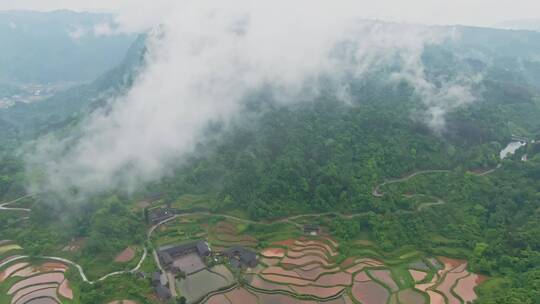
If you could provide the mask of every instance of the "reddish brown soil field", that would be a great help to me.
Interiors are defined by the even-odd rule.
[[[272,274],[284,276],[294,277],[298,278],[302,278],[298,273],[293,270],[286,270],[278,266],[270,266],[262,271],[263,274]]]
[[[311,271],[309,270],[317,269],[321,267],[319,264],[309,264],[304,266],[298,267],[293,267],[294,269],[298,269],[306,271]],[[291,268],[286,268],[289,269]]]
[[[457,284],[453,290],[460,298],[464,300],[465,303],[469,302],[473,302],[477,297],[476,293],[475,293],[474,289],[478,284],[478,275],[474,274],[471,274],[466,277],[459,280]]]
[[[450,271],[451,272],[456,273],[460,273],[464,271],[466,271],[467,265],[466,261],[465,263],[459,265]]]
[[[253,276],[246,276],[246,278],[251,286],[262,289],[267,290],[283,290],[291,292],[293,291],[288,287],[289,286],[269,282],[260,278],[260,277],[256,275],[251,275]]]
[[[116,256],[115,261],[116,262],[124,263],[127,262],[131,261],[135,256],[135,251],[132,247],[128,247],[121,252],[121,253]]]
[[[59,284],[65,279],[63,273],[44,273],[46,274],[37,275],[20,281],[16,283],[9,289],[8,294],[12,294],[16,291],[22,288],[29,286],[38,284],[53,283],[53,282]]]
[[[72,300],[73,298],[73,292],[70,286],[69,287],[69,282],[66,280],[64,280],[61,284],[58,289],[58,293],[65,298]]]
[[[208,299],[205,303],[210,304],[229,304],[231,303],[224,295],[220,294],[216,295],[215,295]]]
[[[372,267],[372,266],[362,263],[360,263],[353,266],[346,270],[347,273],[352,273],[350,274],[360,271],[365,268]]]
[[[438,275],[436,273],[432,278],[430,282],[429,283],[417,284],[415,286],[416,289],[420,290],[425,292],[427,289],[435,285],[438,279]]]
[[[45,262],[40,268],[43,272],[52,271],[60,271],[64,272],[69,268],[66,265],[58,262]]]
[[[341,269],[337,267],[331,269],[323,268],[319,266],[316,266],[318,267],[308,270],[304,270],[297,268],[294,271],[302,278],[303,278],[311,280],[315,280],[316,279],[323,274],[337,272]]]
[[[11,302],[13,303],[17,302],[20,298],[27,294],[34,292],[41,289],[50,288],[57,288],[58,286],[57,284],[53,283],[49,284],[45,284],[35,285],[20,289],[16,292],[13,294]]]
[[[291,287],[299,294],[302,295],[310,295],[323,299],[328,298],[334,296],[343,291],[344,287],[326,287],[306,286],[302,287],[296,286]]]
[[[322,258],[327,259],[328,257],[327,253],[322,249],[321,248],[313,247],[296,247],[296,246],[292,248],[287,252],[287,256],[294,258],[299,258],[308,255],[316,255],[321,257]]]
[[[271,258],[261,258],[258,260],[266,265],[271,266],[275,265],[279,263],[279,259]]]
[[[368,274],[364,271],[357,273],[356,276],[354,278],[355,281],[360,282],[364,282],[369,281],[372,279],[367,275]]]
[[[355,263],[356,258],[354,257],[347,257],[340,265],[340,267],[344,269],[348,268],[356,264]]]
[[[368,258],[362,258],[355,261],[358,263],[364,263],[373,266],[385,266],[383,265],[385,264],[380,261],[374,259]]]
[[[310,284],[314,282],[302,279],[278,275],[268,274],[262,274],[261,277],[266,280],[280,284],[286,284],[288,285],[293,284],[291,285],[305,286]]]
[[[316,302],[296,299],[285,295],[275,294],[274,295],[270,294],[260,293],[256,294],[259,300],[258,304],[317,304]],[[238,303],[233,303],[236,304]]]
[[[345,294],[340,297],[335,299],[324,301],[320,301],[316,303],[320,304],[353,304],[352,299],[351,301],[347,294]]]
[[[257,297],[245,289],[243,288],[237,288],[233,290],[226,293],[225,295],[232,304],[255,303],[257,303]]]
[[[369,273],[370,275],[384,284],[388,287],[394,292],[398,291],[399,289],[397,285],[392,278],[391,273],[389,270],[370,270]]]
[[[18,256],[16,255],[12,255],[8,256],[2,259],[0,259],[0,264],[1,264],[10,260]]]
[[[33,299],[42,298],[46,297],[51,298],[55,300],[59,303],[61,303],[56,294],[56,288],[48,288],[46,289],[41,289],[26,295],[20,298],[18,303],[26,303]]]
[[[290,264],[294,265],[301,266],[309,264],[316,263],[320,264],[324,266],[329,266],[329,264],[327,260],[318,256],[317,256],[309,255],[311,256],[306,256],[299,258],[291,258],[287,257],[283,258],[282,263],[285,264]]]
[[[37,267],[35,266],[28,266],[12,274],[12,276],[19,277],[28,277],[41,272],[66,272],[67,268],[67,266],[61,263],[51,262],[47,262],[42,265]]]
[[[351,274],[340,272],[341,273],[327,274],[323,275],[316,281],[316,285],[323,286],[329,286],[346,285],[350,285],[352,282],[352,278]]]
[[[23,268],[12,274],[13,277],[28,277],[34,274],[40,273],[40,270],[32,266],[28,266],[28,267]]]
[[[2,282],[9,277],[14,273],[19,270],[29,265],[28,263],[17,263],[10,266],[0,273],[0,282]]]
[[[390,296],[388,290],[383,287],[377,283],[371,281],[366,282],[355,282],[351,290],[354,298],[364,304],[386,304]]]
[[[438,257],[438,261],[439,259],[444,265],[444,270],[450,270],[460,265],[465,263],[467,261],[462,260],[454,259],[443,257]]]
[[[281,248],[266,248],[268,249],[264,249],[261,253],[262,256],[270,258],[280,258],[285,256],[285,249]]]
[[[457,280],[464,277],[468,275],[468,272],[463,272],[459,273],[449,272],[444,278],[443,282],[438,286],[437,285],[437,290],[444,294],[447,299],[448,299],[448,303],[446,304],[460,304],[461,302],[460,300],[453,295],[450,291],[450,290]]]
[[[45,297],[41,298],[36,298],[29,301],[24,304],[58,304],[53,298]]]
[[[427,275],[427,273],[426,272],[410,269],[409,268],[409,272],[415,281],[415,282],[419,282],[423,280],[424,280]]]
[[[337,252],[329,245],[324,242],[320,241],[297,241],[294,243],[298,246],[303,247],[318,247],[322,248],[332,256],[338,255],[337,254]]]
[[[402,304],[424,304],[425,300],[422,294],[418,292],[411,289],[406,289],[401,291],[396,295],[398,295],[399,303]]]
[[[428,294],[430,300],[430,304],[445,304],[445,302],[444,297],[440,294],[430,290],[427,290],[427,294]]]

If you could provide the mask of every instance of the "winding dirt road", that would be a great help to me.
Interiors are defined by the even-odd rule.
[[[14,211],[22,211],[29,212],[32,210],[27,208],[23,208],[5,207],[7,206],[17,202],[23,199],[31,197],[37,194],[29,194],[27,195],[26,195],[11,201],[3,203],[0,203],[0,210],[4,210],[9,211],[9,210]]]
[[[177,218],[196,215],[214,216],[218,216],[244,223],[270,225],[278,223],[289,223],[301,228],[301,225],[293,221],[296,219],[309,216],[317,217],[330,215],[334,215],[344,219],[349,219],[369,213],[367,212],[349,214],[344,214],[337,212],[330,212],[302,214],[265,222],[255,221],[224,214],[205,212],[188,213],[178,214],[155,225],[149,228],[146,235],[146,242],[150,243],[152,235],[158,227]],[[142,256],[136,266],[132,270],[112,272],[101,277],[94,281],[90,281],[85,274],[82,266],[70,260],[61,257],[45,256],[38,256],[37,258],[59,261],[76,267],[83,281],[92,284],[106,279],[112,276],[137,272],[148,255],[148,250],[145,245]],[[379,190],[384,185],[406,181],[418,175],[424,174],[452,172],[449,170],[423,170],[414,172],[402,178],[392,179],[387,180],[375,187],[372,193],[374,197],[383,197],[384,193]],[[36,194],[30,194],[8,202],[0,204],[0,210],[13,210],[30,212],[32,209],[22,208],[11,208],[7,206],[28,197],[34,196]],[[446,202],[440,198],[433,196],[421,194],[417,194],[414,196],[425,196],[435,198],[435,202],[424,203],[419,205],[416,210],[420,211],[428,207],[445,204]],[[30,257],[25,255],[21,255],[5,261],[0,264],[0,268],[14,261],[24,259]],[[492,173],[502,166],[498,165],[497,167],[484,172],[477,173],[469,171],[469,172],[478,176],[484,176]],[[154,251],[153,256],[159,268],[163,271],[162,267],[158,258]],[[406,211],[411,213],[415,211]]]

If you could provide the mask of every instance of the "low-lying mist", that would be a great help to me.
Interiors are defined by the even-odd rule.
[[[26,160],[30,172],[35,176],[30,191],[48,191],[80,198],[88,194],[113,190],[132,192],[145,183],[159,179],[179,165],[198,143],[204,140],[203,131],[210,122],[218,121],[226,124],[241,113],[245,96],[262,88],[270,88],[279,103],[295,103],[315,98],[320,92],[318,85],[323,77],[328,80],[337,102],[351,103],[346,80],[361,79],[369,73],[391,67],[392,72],[386,81],[390,83],[408,83],[425,107],[420,111],[411,112],[411,118],[421,120],[436,133],[445,129],[445,113],[458,107],[472,103],[474,98],[471,88],[479,78],[460,75],[435,83],[427,78],[421,56],[426,46],[440,44],[460,37],[454,29],[356,19],[356,13],[362,8],[351,6],[337,8],[331,5],[311,4],[307,1],[261,3],[256,6],[247,1],[219,5],[205,1],[186,1],[171,6],[168,10],[146,20],[160,20],[148,33],[146,58],[143,66],[132,87],[124,96],[110,100],[107,107],[96,110],[72,130],[42,137],[33,144]],[[119,29],[141,21],[128,15],[119,17]]]

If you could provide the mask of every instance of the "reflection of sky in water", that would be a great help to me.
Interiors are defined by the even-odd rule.
[[[515,151],[521,147],[526,145],[526,143],[517,141],[515,142],[510,142],[500,153],[500,158],[503,159],[507,157],[509,155],[511,155],[515,153]]]

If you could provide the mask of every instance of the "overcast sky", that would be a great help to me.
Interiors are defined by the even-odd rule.
[[[406,0],[380,0],[376,1],[357,0],[353,1],[345,0],[334,0],[332,5],[349,7],[357,12],[359,17],[397,21],[432,24],[459,24],[485,26],[490,26],[507,20],[531,19],[540,18],[540,1],[536,0]],[[180,2],[178,0],[61,0],[0,0],[0,10],[17,9],[46,10],[64,9],[81,10],[115,10],[131,15],[135,14],[146,21],[154,20],[161,12],[165,12],[170,2]],[[320,3],[325,1],[313,0],[307,9]],[[259,1],[253,1],[254,6]],[[232,3],[237,1],[228,1]]]

